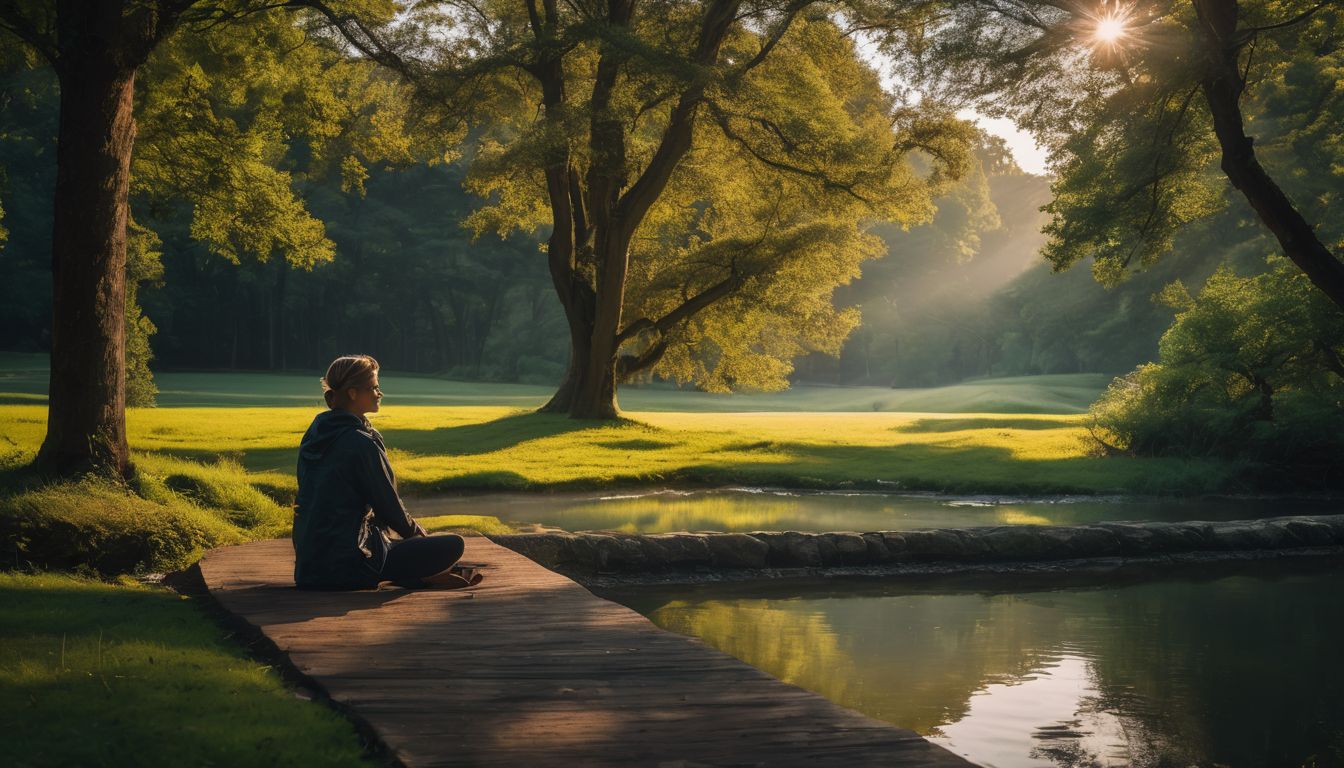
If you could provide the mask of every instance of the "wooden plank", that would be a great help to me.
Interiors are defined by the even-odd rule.
[[[582,586],[484,538],[469,537],[464,561],[483,563],[484,584],[465,591],[416,591],[302,592],[292,587],[293,552],[289,540],[267,541],[209,551],[199,566],[212,596],[225,609],[264,633],[304,675],[369,725],[406,766],[808,766],[962,766],[970,764],[908,730],[876,721],[774,678],[699,641],[660,629],[635,611],[592,595]]]

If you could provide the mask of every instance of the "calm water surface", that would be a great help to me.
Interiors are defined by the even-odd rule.
[[[1344,766],[1344,569],[1334,566],[1259,566],[1253,575],[1191,575],[1106,587],[1082,584],[1056,589],[1004,584],[1005,578],[934,582],[924,589],[844,582],[801,594],[773,595],[722,586],[612,595],[668,629],[695,636],[766,671],[871,716],[914,730],[984,766]]]
[[[1129,499],[1082,496],[1023,499],[983,496],[907,495],[855,492],[807,492],[761,489],[721,489],[717,490],[590,494],[502,494],[487,496],[420,499],[411,504],[416,515],[489,514],[511,523],[537,523],[572,531],[611,530],[630,532],[790,530],[807,531],[866,531],[1018,524],[1060,525],[1123,520],[1234,520],[1293,514],[1339,513],[1340,501],[1257,498],[1176,499],[1172,498]]]

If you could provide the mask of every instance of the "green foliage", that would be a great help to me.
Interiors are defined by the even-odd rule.
[[[591,102],[549,103],[539,115],[540,87],[509,72],[491,81],[500,102],[480,127],[467,184],[488,202],[468,220],[477,232],[535,231],[581,206],[578,230],[573,263],[567,266],[595,295],[599,313],[609,292],[620,296],[626,359],[636,371],[713,391],[786,388],[794,358],[814,351],[834,355],[860,319],[855,311],[836,308],[830,294],[858,276],[860,264],[883,255],[882,242],[869,231],[876,221],[906,227],[933,217],[932,197],[970,169],[971,128],[926,103],[919,111],[902,106],[882,90],[878,75],[859,55],[853,42],[823,10],[746,5],[709,66],[695,63],[696,39],[690,34],[710,11],[696,3],[669,3],[653,12],[641,8],[629,24],[561,12],[551,33],[569,40],[556,64],[544,46],[533,52],[540,61],[528,74],[556,73],[566,94],[593,94]],[[610,223],[612,232],[635,228],[627,253],[606,254],[608,216],[647,189],[656,191],[649,207],[629,222]],[[537,47],[532,31],[499,10],[504,19],[491,45],[503,49],[509,39],[525,51]],[[574,188],[565,194],[547,187],[544,170],[568,164]],[[621,285],[606,285],[604,264],[628,258]],[[673,139],[683,117],[691,127],[684,157]]]
[[[639,277],[629,290],[627,304],[634,316],[661,317],[726,274],[746,274],[741,287],[662,338],[669,350],[651,373],[716,392],[739,388],[777,390],[787,387],[793,359],[812,352],[835,356],[860,319],[856,309],[836,309],[831,293],[859,276],[861,264],[886,255],[882,240],[869,230],[875,220],[903,228],[933,218],[929,184],[891,146],[902,141],[936,143],[941,156],[931,176],[964,176],[968,164],[964,126],[899,112],[901,132],[892,136],[890,99],[882,92],[876,76],[855,54],[852,43],[829,21],[799,25],[779,43],[774,54],[708,114],[697,145],[673,179],[685,184],[666,193],[650,217],[651,236],[631,249]],[[746,57],[753,42],[743,41],[729,57]],[[780,172],[789,165],[802,166],[796,172]]]
[[[1209,109],[1201,89],[1208,44],[1194,4],[1185,0],[1140,6],[1064,5],[1048,0],[965,0],[949,3],[933,24],[887,36],[885,47],[912,81],[997,116],[1011,117],[1048,148],[1055,177],[1045,254],[1059,270],[1090,257],[1098,280],[1111,285],[1172,250],[1177,231],[1224,208],[1229,197]],[[1248,83],[1241,105],[1260,160],[1330,245],[1344,233],[1328,207],[1340,185],[1341,145],[1334,139],[1344,112],[1344,98],[1335,86],[1343,54],[1336,37],[1341,11],[1331,4],[1300,0],[1241,0],[1235,3],[1239,65]],[[1097,20],[1110,13],[1125,19],[1125,34],[1112,45],[1095,39]]]
[[[146,407],[155,405],[158,390],[148,363],[154,358],[149,340],[157,331],[156,326],[144,315],[138,299],[140,286],[144,284],[161,285],[163,274],[162,255],[158,250],[162,244],[157,235],[132,221],[128,225],[126,272],[125,325],[126,405],[132,407]]]
[[[312,212],[327,222],[326,232],[342,256],[307,272],[276,262],[261,264],[249,259],[236,266],[205,258],[193,246],[182,215],[164,219],[165,288],[143,292],[146,311],[164,331],[155,340],[157,358],[175,366],[323,369],[334,355],[353,350],[365,351],[393,370],[444,373],[458,378],[516,381],[553,385],[563,372],[566,331],[536,241],[519,235],[503,240],[490,235],[473,242],[461,223],[475,202],[461,188],[462,169],[457,165],[370,170],[363,197],[342,193],[335,178],[306,184],[305,197]]]
[[[316,38],[287,11],[268,11],[200,31],[188,24],[159,46],[139,77],[145,86],[136,110],[139,130],[133,170],[134,193],[152,209],[186,200],[192,207],[190,236],[235,265],[248,253],[264,263],[276,254],[302,270],[332,261],[336,251],[321,222],[311,214],[295,190],[295,181],[309,174],[338,177],[347,189],[369,162],[410,162],[414,157],[409,139],[403,134],[407,105],[405,97],[388,75],[378,73],[372,63],[351,58]]]
[[[241,530],[204,509],[177,498],[167,499],[168,503],[155,502],[110,481],[91,478],[43,485],[0,499],[0,538],[11,561],[46,569],[71,569],[82,567],[106,574],[178,570],[196,561],[208,548],[245,541],[246,536]]]
[[[56,79],[50,70],[20,69],[5,69],[0,76],[0,178],[0,198],[4,203],[7,238],[0,250],[0,261],[6,278],[0,281],[0,324],[5,330],[5,347],[32,352],[49,346],[51,314],[51,208],[55,183],[55,142],[58,105]]]
[[[182,765],[369,766],[351,724],[329,708],[297,697],[269,667],[248,657],[241,646],[223,633],[198,604],[166,589],[128,583],[111,584],[64,575],[3,573],[0,582],[0,705],[9,727],[5,757],[14,765],[106,765],[177,766]]]
[[[1293,477],[1328,482],[1324,474],[1344,457],[1344,316],[1290,263],[1276,260],[1271,271],[1254,277],[1240,278],[1227,269],[1218,270],[1193,301],[1180,287],[1169,290],[1165,297],[1184,307],[1160,343],[1160,360],[1115,381],[1091,411],[1102,440],[1137,455],[1212,455],[1243,458],[1290,469]]]

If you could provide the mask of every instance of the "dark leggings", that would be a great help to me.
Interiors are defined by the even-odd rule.
[[[393,543],[388,552],[381,577],[407,588],[416,588],[425,586],[423,579],[449,569],[463,556],[465,542],[461,536],[452,533],[432,536],[417,537]]]

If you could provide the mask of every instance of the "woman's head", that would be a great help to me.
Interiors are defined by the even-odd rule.
[[[378,379],[379,363],[369,355],[346,355],[338,358],[331,363],[325,375],[321,380],[327,405],[331,408],[348,410],[359,415],[378,411],[382,395]]]

